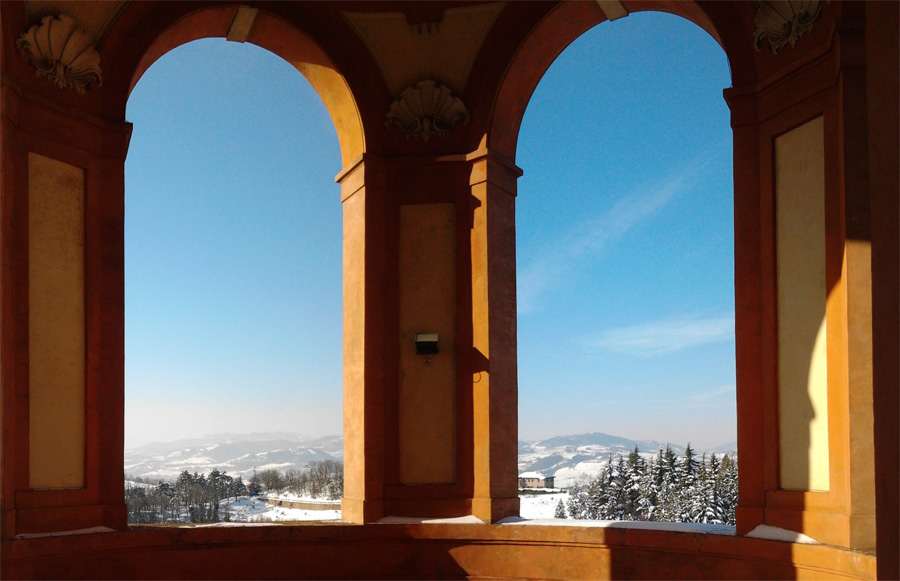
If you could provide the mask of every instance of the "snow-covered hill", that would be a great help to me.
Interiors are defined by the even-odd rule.
[[[666,443],[643,440],[637,441],[601,433],[591,433],[556,437],[544,440],[528,442],[519,440],[518,447],[519,452],[518,463],[519,472],[541,472],[548,476],[555,476],[555,485],[562,488],[589,481],[599,475],[611,456],[626,456],[637,447],[640,454],[646,458],[654,457],[661,447],[665,447]],[[684,446],[670,443],[670,448],[679,455],[684,454]],[[715,449],[716,454],[721,454],[723,450]],[[705,450],[696,450],[700,455]],[[728,452],[733,453],[734,447]]]
[[[172,481],[183,471],[207,473],[215,467],[233,476],[243,476],[246,480],[253,472],[273,468],[283,472],[289,470],[300,470],[310,461],[333,460],[342,461],[343,451],[343,440],[341,436],[312,438],[290,434],[274,433],[270,434],[217,434],[202,438],[163,443],[152,443],[125,451],[124,472],[131,476],[140,476],[153,480],[158,479]]]
[[[163,443],[152,443],[125,451],[125,473],[131,476],[142,476],[154,481],[159,479],[174,481],[182,471],[207,473],[215,467],[233,476],[243,476],[246,481],[253,472],[273,468],[280,471],[301,470],[308,462],[322,460],[343,460],[343,440],[341,436],[314,438],[293,434],[271,433],[267,434],[218,434],[202,438]],[[653,441],[637,441],[601,433],[592,433],[555,437],[539,441],[519,441],[518,472],[536,471],[555,476],[557,487],[566,487],[595,478],[612,455],[627,455],[637,446],[641,454],[648,458],[654,456],[666,444]],[[711,450],[697,450],[698,454],[703,452],[734,453],[734,443]],[[682,445],[670,444],[671,448],[680,455],[685,451]]]

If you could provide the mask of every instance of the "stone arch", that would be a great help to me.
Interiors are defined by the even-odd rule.
[[[306,33],[287,20],[262,10],[234,4],[199,9],[187,3],[181,6],[156,6],[154,15],[140,14],[147,9],[139,4],[127,6],[120,17],[124,25],[117,28],[117,36],[106,39],[101,50],[112,57],[109,91],[113,96],[107,106],[123,118],[128,95],[145,71],[162,55],[183,44],[203,38],[222,37],[235,42],[249,42],[267,50],[286,60],[304,76],[319,96],[332,119],[341,149],[342,165],[346,167],[365,152],[365,139],[362,118],[347,80],[326,52]],[[141,22],[155,23],[155,28],[142,27]]]
[[[587,31],[604,21],[609,19],[598,4],[592,3],[562,3],[538,23],[518,50],[500,83],[491,106],[492,115],[489,125],[487,146],[494,152],[514,161],[520,124],[531,97],[541,79],[554,60],[575,40]],[[693,2],[661,1],[651,3],[641,3],[635,10],[666,12],[689,20],[704,30],[723,47],[731,65],[733,78],[745,78],[745,66],[741,63],[740,71],[735,71],[733,54],[740,51],[730,51],[732,34],[723,39],[709,14]],[[721,27],[731,31],[730,23],[723,22]],[[627,2],[623,9],[629,11],[629,6]]]
[[[759,203],[759,183],[747,178],[741,183],[735,183],[734,199],[735,209],[734,233],[735,249],[735,341],[736,345],[737,433],[741,448],[740,501],[745,517],[738,510],[738,531],[744,534],[758,524],[758,514],[752,513],[766,487],[760,475],[768,459],[758,435],[763,429],[757,407],[764,394],[764,379],[748,370],[754,360],[758,362],[764,349],[759,331],[765,324],[760,310],[745,308],[761,302],[757,291],[762,283],[760,272],[753,265],[759,254],[760,234],[766,227],[754,206]],[[550,12],[535,26],[516,52],[498,85],[490,109],[492,114],[486,130],[488,150],[515,163],[520,126],[533,93],[546,72],[558,56],[573,42],[589,30],[606,20],[625,16],[605,13],[600,2],[563,3]],[[740,20],[735,13],[690,2],[659,0],[639,3],[616,3],[628,13],[643,11],[663,12],[684,18],[701,28],[717,42],[727,56],[733,86],[751,86],[757,79],[757,65],[752,55],[752,29],[747,28],[746,21],[753,22],[754,13],[748,9]],[[736,131],[734,137],[734,174],[747,171],[749,139]]]
[[[346,167],[362,156],[365,149],[364,128],[356,100],[347,81],[329,55],[311,36],[281,15],[235,3],[227,5],[214,5],[198,10],[189,6],[183,11],[173,11],[167,6],[156,6],[157,12],[167,12],[165,19],[144,16],[139,22],[148,19],[155,24],[163,23],[154,30],[155,37],[142,39],[140,49],[127,53],[128,59],[122,59],[115,82],[117,105],[120,101],[122,118],[130,95],[143,76],[159,59],[182,46],[197,40],[213,38],[252,44],[269,52],[285,61],[304,77],[319,97],[329,114],[340,148],[340,167]],[[325,190],[330,202],[336,202],[334,190]],[[134,18],[130,13],[119,16],[122,20]],[[341,384],[337,383],[337,395],[340,399]],[[119,38],[110,38],[109,43],[121,42]],[[204,62],[196,62],[194,66],[203,67]]]
[[[520,180],[516,204],[518,234],[533,237],[545,225],[559,220],[569,228],[586,227],[590,220],[606,223],[611,204],[656,191],[662,183],[624,168],[635,162],[658,176],[673,176],[705,159],[699,181],[717,176],[716,187],[700,186],[698,181],[679,193],[698,204],[697,195],[710,195],[699,205],[718,210],[713,220],[707,213],[691,227],[722,244],[716,260],[732,260],[733,225],[729,182],[732,178],[729,115],[720,90],[731,82],[721,49],[706,32],[685,19],[654,10],[590,28],[558,56],[536,88],[520,130],[516,163],[524,169],[526,179]],[[665,239],[679,228],[671,223],[656,223],[645,236],[614,248],[606,247],[570,270],[548,266],[548,258],[566,254],[553,246],[553,234],[538,237],[542,242],[520,242],[518,249],[519,363],[520,441],[556,434],[528,435],[554,413],[535,403],[546,401],[538,360],[546,364],[553,356],[541,356],[561,335],[598,332],[597,328],[624,327],[667,316],[655,310],[660,306],[639,298],[638,290],[667,287],[667,310],[687,299],[674,299],[679,283],[697,292],[696,276],[710,277],[723,287],[712,303],[703,304],[733,319],[733,283],[731,266],[692,265],[684,254],[670,257],[680,273],[694,272],[682,281],[659,266],[637,266],[625,257],[652,238],[654,247],[678,247]],[[618,434],[645,427],[641,414],[625,405],[604,402],[623,389],[618,371],[631,373],[653,363],[612,359],[610,352],[593,351],[566,357],[567,364],[585,374],[579,388],[594,391],[586,400],[598,408],[591,419],[605,423],[604,431]],[[721,349],[716,361],[731,367],[716,377],[717,385],[731,384],[732,390],[713,420],[729,424],[720,441],[735,441],[734,333],[732,328],[722,342],[699,349]],[[675,443],[697,445],[698,436],[675,436],[672,431],[686,423],[672,417],[665,425]],[[615,307],[610,311],[607,302],[631,295],[636,301],[627,303],[633,310],[624,322]],[[627,119],[652,111],[651,120],[624,130],[615,119]],[[558,273],[566,282],[533,284],[533,273]],[[588,283],[588,270],[609,271],[602,289]],[[550,314],[568,322],[552,330],[541,324]],[[684,387],[701,374],[669,375]],[[560,288],[565,285],[568,306],[553,298]],[[625,287],[614,286],[621,274],[629,279]],[[692,211],[680,206],[676,211],[685,219]],[[584,425],[565,433],[590,432]],[[573,385],[568,393],[573,397],[583,394]],[[685,84],[685,78],[698,83],[704,78],[712,83]],[[692,357],[690,352],[680,352],[676,359]],[[703,130],[703,140],[690,133]],[[684,165],[672,164],[672,158],[683,160]],[[585,322],[596,316],[594,327]],[[633,51],[642,58],[627,57]]]
[[[738,439],[741,465],[737,532],[744,535],[761,523],[801,531],[823,542],[858,548],[873,546],[871,482],[845,478],[850,464],[871,459],[869,419],[870,408],[855,412],[841,404],[822,403],[871,392],[871,377],[865,364],[855,368],[858,373],[800,374],[802,381],[783,379],[781,371],[793,365],[811,369],[813,342],[822,320],[828,320],[828,340],[814,357],[835,367],[851,353],[868,352],[869,343],[854,343],[850,327],[871,325],[868,292],[853,294],[853,284],[869,285],[841,265],[858,260],[865,272],[871,260],[865,250],[869,232],[839,225],[869,221],[865,203],[854,206],[854,192],[865,192],[864,178],[854,191],[836,176],[855,138],[864,139],[862,134],[842,134],[838,127],[854,125],[852,113],[864,108],[851,102],[862,93],[844,93],[851,85],[847,71],[834,74],[859,38],[839,32],[841,23],[852,21],[854,10],[829,4],[813,30],[789,51],[776,52],[754,42],[765,29],[757,20],[759,8],[749,3],[734,7],[662,1],[613,3],[624,9],[665,11],[688,19],[707,31],[723,48],[731,66],[732,86],[723,93],[731,110],[734,156],[735,324]],[[491,152],[514,163],[520,123],[534,89],[556,56],[582,33],[607,18],[601,2],[560,4],[532,27],[512,57],[494,93],[486,145]],[[815,248],[803,254],[815,262],[816,274],[827,278],[823,288],[805,289],[791,286],[789,277],[780,275],[778,252],[791,255],[790,244],[796,237],[778,223],[774,202],[797,187],[817,192],[816,212],[825,211],[824,235],[815,234]],[[778,312],[783,295],[800,303],[816,298],[818,319],[805,339],[783,331],[797,328]],[[797,443],[784,428],[797,418],[810,427],[810,409],[831,423],[818,429],[815,441],[801,443],[811,460],[791,464],[789,449]],[[791,165],[793,159],[815,162],[816,170],[805,173]],[[813,211],[804,209],[798,220],[808,224]],[[857,452],[849,454],[849,440],[861,443]],[[814,481],[810,468],[814,457],[819,476]],[[862,240],[860,253],[854,255],[854,240]],[[846,306],[846,313],[830,307],[838,302]],[[797,347],[796,352],[779,348],[783,345]],[[790,265],[780,271],[794,273]],[[857,317],[851,326],[849,312]]]

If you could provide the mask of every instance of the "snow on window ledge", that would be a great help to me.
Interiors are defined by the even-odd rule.
[[[244,527],[280,526],[286,523],[281,522],[260,522],[256,523],[248,522],[219,522],[215,523],[208,523],[188,525],[178,528],[221,528]]]
[[[472,515],[449,518],[425,518],[409,517],[387,516],[376,521],[376,524],[407,524],[411,523],[420,524],[424,523],[429,524],[437,523],[444,524],[486,524],[482,520]]]
[[[821,544],[820,542],[804,534],[768,525],[759,525],[746,535],[746,537],[770,540],[782,541],[801,544]]]
[[[44,538],[66,536],[90,534],[101,533],[116,532],[114,529],[102,526],[88,528],[68,531],[61,531],[45,533],[26,533],[15,535],[13,540],[25,539]]]
[[[594,528],[617,528],[664,531],[669,532],[680,532],[727,535],[735,536],[735,527],[729,525],[694,523],[663,522],[651,521],[629,521],[562,519],[541,519],[527,520],[520,517],[507,517],[497,522],[501,525],[553,526],[587,527]]]
[[[553,526],[560,526],[602,528],[614,528],[635,529],[722,535],[735,535],[735,527],[729,525],[646,521],[620,521],[598,520],[562,519],[536,519],[530,520],[519,517],[508,517],[498,521],[498,525]],[[744,537],[804,544],[822,544],[818,541],[801,533],[767,525],[759,525]]]

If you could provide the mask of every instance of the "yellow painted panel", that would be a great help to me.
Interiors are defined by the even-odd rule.
[[[451,204],[401,205],[399,257],[400,277],[400,349],[399,432],[400,480],[405,484],[453,483],[456,478],[456,352],[456,263],[455,206]],[[431,357],[415,354],[414,335],[421,332],[437,333],[439,353]]]
[[[80,168],[29,152],[29,439],[31,488],[78,488],[84,486],[85,388],[84,236],[84,172]]]
[[[778,302],[780,466],[781,487],[785,489],[820,491],[829,491],[829,446],[828,439],[826,322],[825,233],[823,118],[819,117],[777,138],[775,142],[777,271]]]

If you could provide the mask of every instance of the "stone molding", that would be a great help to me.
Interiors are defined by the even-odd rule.
[[[94,49],[92,40],[83,28],[71,17],[63,13],[58,16],[45,16],[40,23],[32,26],[18,37],[16,45],[21,52],[28,54],[38,76],[46,77],[61,89],[71,88],[81,95],[93,83],[99,86],[102,82],[99,53]]]
[[[766,40],[774,54],[789,44],[793,48],[799,38],[812,29],[814,22],[818,17],[822,6],[828,0],[754,0],[757,10],[755,21],[754,43],[756,50],[760,51],[760,40]]]
[[[406,88],[398,99],[393,102],[386,116],[385,125],[388,129],[395,125],[399,131],[409,137],[420,137],[426,142],[434,135],[447,136],[457,124],[466,125],[469,120],[469,114],[465,106],[459,98],[453,96],[450,89],[431,80],[422,80],[413,87]]]

